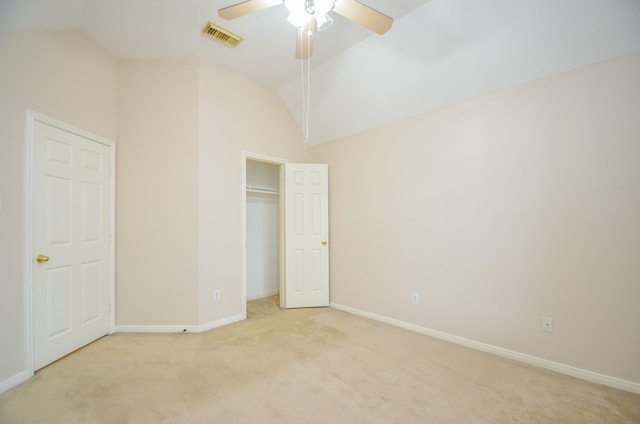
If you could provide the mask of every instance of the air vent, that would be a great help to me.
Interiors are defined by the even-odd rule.
[[[244,38],[234,33],[211,22],[208,22],[203,28],[201,32],[207,36],[211,38],[219,41],[233,48],[237,47],[237,46]]]

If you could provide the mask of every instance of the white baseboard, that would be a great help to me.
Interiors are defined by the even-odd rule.
[[[243,315],[235,315],[226,318],[199,325],[165,325],[161,326],[149,325],[118,325],[114,327],[114,333],[180,333],[184,332],[193,333],[199,333],[234,323],[244,319]]]
[[[198,328],[198,332],[202,332],[235,323],[246,319],[246,316],[240,314],[232,316],[226,318],[199,325]]]
[[[521,353],[439,331],[358,309],[331,302],[330,307],[346,312],[405,329],[460,345],[531,365],[550,370],[581,379],[595,383],[638,394],[640,394],[640,383],[630,381],[578,368],[568,365]]]
[[[0,394],[26,381],[32,377],[32,374],[31,374],[25,370],[20,372],[9,378],[5,380],[0,382]]]
[[[274,290],[276,291],[272,291],[254,295],[249,296],[248,295],[246,300],[249,301],[264,298],[273,296],[278,295],[280,291],[278,290]]]

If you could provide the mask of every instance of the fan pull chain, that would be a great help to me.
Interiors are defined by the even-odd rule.
[[[308,53],[306,59],[301,59],[302,106],[302,120],[303,142],[305,149],[311,147],[310,126],[309,124],[310,116],[310,55]],[[307,53],[310,52],[311,46],[311,37],[307,37]],[[305,64],[306,66],[306,73],[305,70]],[[303,48],[301,44],[300,48]]]
[[[310,56],[309,54],[305,60],[307,69],[306,78],[306,93],[303,94],[303,106],[305,110],[304,113],[304,147],[307,148],[311,145],[310,127],[309,123],[310,119],[310,73],[311,75],[310,66]],[[307,51],[310,51],[311,38],[309,36],[307,39]],[[304,83],[304,77],[303,79],[303,85]]]

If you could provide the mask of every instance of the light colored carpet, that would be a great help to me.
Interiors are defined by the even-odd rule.
[[[4,424],[55,423],[186,423],[581,423],[640,423],[640,396],[524,365],[327,308],[316,309],[278,310],[275,297],[249,303],[249,320],[200,334],[118,334],[106,337],[39,371],[35,378],[0,396],[0,422]]]

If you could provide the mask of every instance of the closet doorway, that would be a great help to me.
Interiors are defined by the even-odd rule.
[[[273,297],[280,295],[280,288],[283,280],[282,219],[283,198],[281,169],[286,160],[254,154],[243,153],[244,173],[244,247],[244,279],[243,314],[246,318],[251,318],[251,311],[247,311],[247,302],[272,298],[274,303],[279,303],[278,299]]]

